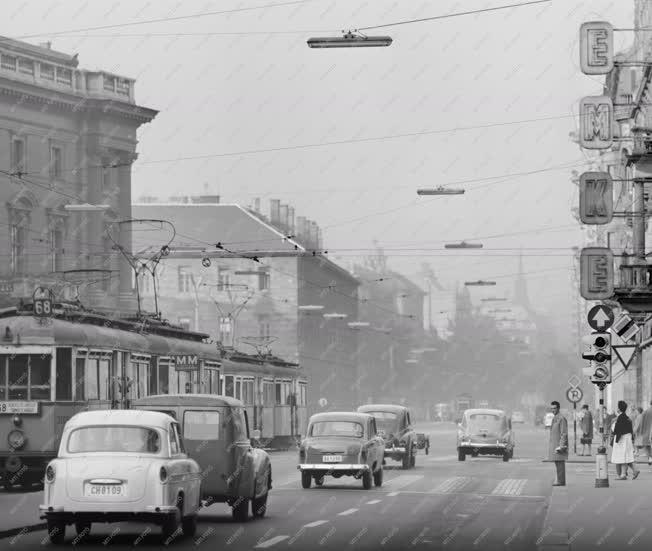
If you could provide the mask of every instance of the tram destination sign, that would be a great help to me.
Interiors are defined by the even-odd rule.
[[[176,355],[170,355],[171,358],[174,362],[176,371],[197,371],[199,368],[199,357],[195,354],[178,354]]]
[[[39,402],[35,401],[0,401],[0,414],[39,414]]]

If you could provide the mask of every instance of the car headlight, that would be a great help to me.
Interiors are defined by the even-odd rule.
[[[24,434],[21,430],[15,429],[10,432],[9,433],[7,438],[8,444],[11,449],[16,450],[23,448],[26,442],[26,438]]]
[[[46,479],[48,483],[50,483],[54,482],[56,473],[55,469],[52,465],[48,465],[46,469]]]

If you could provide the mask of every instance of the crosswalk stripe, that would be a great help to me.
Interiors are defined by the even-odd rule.
[[[384,482],[384,486],[390,487],[392,491],[395,491],[410,485],[420,480],[425,476],[421,475],[400,475],[395,478],[388,480]]]
[[[338,516],[347,516],[359,510],[356,508],[350,508],[352,509],[348,509],[339,513],[338,512]]]
[[[270,547],[274,545],[279,542],[289,538],[289,536],[285,535],[280,535],[274,537],[255,546],[255,548],[265,548]]]
[[[471,479],[468,477],[454,477],[447,479],[441,483],[436,487],[432,489],[430,493],[452,493],[461,490]]]
[[[371,500],[366,502],[366,504],[373,505],[371,504],[375,504],[380,502],[382,501],[377,499],[375,500]]]
[[[319,520],[308,524],[305,524],[304,527],[309,528],[319,526],[323,524],[330,522],[326,520]]]
[[[520,495],[527,482],[527,479],[505,479],[500,481],[492,491],[492,495]]]

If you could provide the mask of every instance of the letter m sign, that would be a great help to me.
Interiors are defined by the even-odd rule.
[[[196,371],[199,367],[199,363],[197,355],[189,354],[184,355],[172,355],[171,358],[174,362],[176,371]]]
[[[613,218],[613,182],[611,176],[605,172],[585,172],[580,177],[580,192],[579,197],[580,201],[579,210],[581,222],[584,224],[596,224],[598,225],[610,223]]]
[[[580,103],[580,146],[586,149],[606,149],[612,146],[613,138],[613,104],[611,100],[608,96],[589,96],[582,99]]]

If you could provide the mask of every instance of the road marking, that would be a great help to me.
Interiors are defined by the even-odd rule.
[[[381,500],[373,500],[366,502],[366,504],[371,505],[371,504],[375,504],[381,502]]]
[[[319,526],[321,525],[330,522],[327,520],[318,520],[304,525],[305,528],[309,528]]]
[[[395,478],[389,480],[384,483],[384,485],[389,487],[393,490],[399,490],[420,480],[425,476],[422,475],[400,475]]]
[[[458,492],[460,490],[471,480],[469,477],[453,477],[445,480],[436,487],[432,489],[430,493],[441,494],[446,494]]]
[[[289,536],[285,535],[280,535],[274,537],[255,546],[254,548],[267,548],[272,546],[279,542],[289,538]]]
[[[504,479],[496,486],[492,492],[492,495],[520,495],[528,479]]]
[[[359,508],[351,508],[339,513],[338,512],[338,516],[344,516],[349,515],[359,510],[357,509]]]
[[[398,491],[394,492],[391,492],[386,495],[389,497],[393,497],[399,495],[400,492],[396,492]]]

